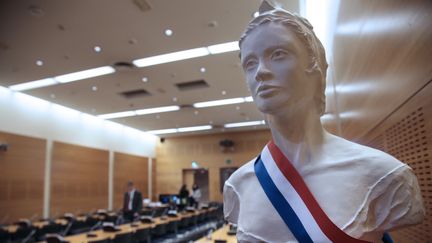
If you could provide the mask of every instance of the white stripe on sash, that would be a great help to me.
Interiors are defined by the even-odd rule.
[[[332,242],[327,237],[322,231],[306,206],[302,199],[294,188],[290,183],[285,177],[279,169],[277,165],[274,161],[272,156],[267,146],[266,145],[261,154],[261,159],[268,173],[275,185],[287,201],[294,211],[302,223],[313,242]]]

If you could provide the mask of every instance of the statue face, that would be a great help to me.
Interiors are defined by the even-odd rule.
[[[312,75],[306,72],[308,64],[308,54],[304,45],[288,27],[278,23],[271,22],[256,27],[246,38],[242,43],[241,48],[241,59],[242,65],[250,91],[259,110],[266,114],[273,114],[284,113],[292,109],[310,109],[310,105],[314,106],[313,96],[316,84],[312,79]]]

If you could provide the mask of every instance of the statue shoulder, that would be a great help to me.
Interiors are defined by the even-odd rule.
[[[227,186],[227,184],[235,187],[240,184],[243,183],[251,177],[255,177],[254,167],[254,163],[256,159],[256,157],[245,164],[243,165],[234,172],[225,183]]]
[[[330,146],[331,153],[333,158],[336,158],[336,162],[349,162],[353,163],[357,166],[363,167],[366,166],[369,168],[379,170],[375,172],[386,174],[396,168],[400,167],[405,164],[403,163],[393,156],[383,151],[363,145],[347,140],[343,138],[332,135],[333,137]]]

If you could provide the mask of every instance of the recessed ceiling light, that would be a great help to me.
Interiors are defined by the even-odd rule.
[[[212,128],[212,126],[208,125],[204,125],[202,126],[186,127],[176,129],[179,131],[177,132],[188,132],[192,131],[207,130]]]
[[[143,77],[142,80],[144,82],[148,82],[148,78],[147,77]]]
[[[234,42],[230,42],[209,46],[207,47],[210,54],[217,54],[234,51],[238,51],[239,49],[239,45],[238,41],[232,41]]]
[[[98,89],[98,87],[96,86],[92,86],[92,91],[97,91]]]
[[[198,48],[181,51],[165,54],[150,57],[139,59],[133,61],[133,64],[138,67],[146,67],[164,63],[167,63],[182,60],[199,57],[209,55],[209,50],[204,47],[200,47],[202,48]]]
[[[95,46],[94,49],[94,51],[98,53],[101,52],[102,48],[99,46]]]
[[[115,71],[114,67],[108,66],[102,66],[104,67],[100,67],[81,71],[62,75],[54,77],[54,79],[61,83],[65,83],[80,80],[108,74],[114,73]]]
[[[218,100],[208,101],[195,103],[194,102],[193,107],[197,108],[201,108],[208,107],[226,105],[235,104],[247,102],[246,99],[248,97],[240,97],[238,98],[234,98]]]
[[[226,91],[224,89],[221,93],[222,95],[226,95]]]
[[[135,111],[125,111],[123,112],[112,113],[108,114],[98,115],[99,118],[106,119],[111,119],[125,117],[135,116],[136,115]]]
[[[21,91],[33,89],[48,86],[53,85],[58,83],[57,81],[52,78],[45,78],[47,79],[38,80],[20,84],[9,86],[10,89],[16,91]]]
[[[167,106],[163,107],[149,108],[146,109],[136,110],[136,114],[139,115],[151,114],[156,113],[168,112],[172,111],[176,111],[180,109],[180,107],[178,106]]]
[[[157,130],[147,131],[148,133],[155,134],[161,134],[176,133],[177,131],[177,129],[176,128],[172,128],[170,129],[165,129]]]
[[[165,31],[165,35],[168,36],[172,36],[173,32],[171,29],[166,29]]]
[[[255,18],[259,16],[259,12],[254,12],[252,16]]]
[[[37,66],[41,66],[45,63],[41,60],[37,60],[36,63]]]
[[[259,121],[253,121],[245,122],[233,123],[225,124],[224,127],[227,128],[240,127],[249,126],[264,125],[265,123],[265,121],[263,120]]]
[[[148,133],[155,134],[164,134],[182,132],[189,132],[194,131],[207,130],[212,129],[212,126],[208,125],[203,125],[203,126],[185,127],[181,128],[177,128],[163,129],[159,130],[147,131]]]
[[[202,67],[201,66],[200,71],[201,73],[205,73],[206,72],[206,68]]]

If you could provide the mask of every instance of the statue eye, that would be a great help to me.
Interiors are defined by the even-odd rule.
[[[274,51],[271,56],[272,59],[279,59],[285,57],[288,53],[284,50],[278,49]]]
[[[256,68],[257,62],[255,59],[250,59],[246,61],[243,66],[244,70],[247,70],[245,71],[253,69],[255,66]]]

